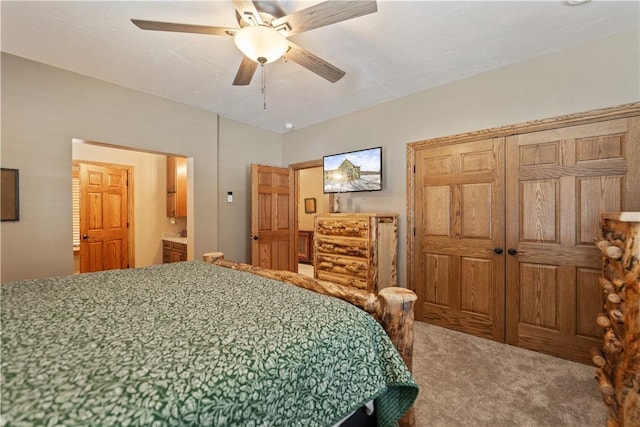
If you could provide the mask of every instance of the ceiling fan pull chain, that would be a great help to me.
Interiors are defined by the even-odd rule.
[[[265,78],[264,63],[261,63],[262,80],[262,84],[263,104],[263,109],[267,110],[266,109],[266,95],[265,82]]]

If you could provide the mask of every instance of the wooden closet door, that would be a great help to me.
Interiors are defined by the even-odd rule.
[[[542,131],[508,137],[506,143],[507,181],[506,221],[507,227],[507,343],[590,364],[589,348],[601,345],[602,330],[595,323],[596,316],[602,309],[601,290],[598,281],[601,271],[600,253],[595,249],[594,240],[599,234],[599,219],[602,212],[640,209],[640,148],[639,121],[636,117]]]
[[[415,249],[413,264],[416,269],[415,289],[418,296],[416,315],[419,320],[499,341],[504,341],[504,253],[500,253],[504,243],[504,138],[494,138],[473,142],[421,149],[416,152],[415,173]]]

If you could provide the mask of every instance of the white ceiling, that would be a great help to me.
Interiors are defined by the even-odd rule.
[[[129,18],[238,28],[232,1],[2,1],[1,5],[1,49],[6,52],[218,113],[223,117],[277,132],[285,132],[284,123],[292,123],[297,129],[463,78],[640,26],[640,1],[595,1],[580,6],[565,6],[559,1],[402,1],[378,0],[378,12],[292,36],[291,40],[346,72],[345,77],[332,84],[293,62],[279,61],[265,66],[267,109],[263,109],[260,68],[249,86],[231,86],[242,57],[230,37],[139,30]],[[280,1],[286,14],[297,11],[318,2]]]

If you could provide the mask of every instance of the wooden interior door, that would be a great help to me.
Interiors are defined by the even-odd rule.
[[[80,272],[92,272],[113,269],[128,268],[128,207],[128,173],[127,169],[94,164],[80,163]]]
[[[466,143],[419,149],[415,157],[415,247],[413,264],[416,268],[415,290],[418,296],[416,315],[419,320],[499,341],[504,341],[504,254],[502,250],[504,242],[504,137]]]
[[[292,179],[288,168],[284,168],[252,164],[251,169],[251,237],[252,241],[251,248],[252,265],[273,269],[292,271],[297,271],[297,251],[294,245],[295,238],[294,207],[293,192],[291,188]]]
[[[590,348],[601,345],[601,329],[594,320],[602,309],[602,292],[598,282],[601,271],[601,256],[593,241],[599,234],[599,219],[602,212],[640,209],[640,125],[637,117],[541,131],[508,137],[506,144],[507,174],[507,197],[506,212],[507,236],[507,343],[540,351],[568,359],[590,363]]]

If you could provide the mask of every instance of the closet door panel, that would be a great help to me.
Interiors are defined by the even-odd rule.
[[[443,307],[450,307],[450,294],[449,283],[451,282],[449,278],[450,274],[449,256],[426,253],[423,264],[424,268],[422,275],[425,279],[425,291],[424,302]]]
[[[519,206],[521,207],[520,218],[521,227],[519,240],[523,242],[555,243],[559,243],[558,219],[560,215],[559,191],[560,183],[558,179],[546,179],[544,180],[529,180],[520,182],[520,195]]]
[[[614,175],[612,176],[602,176],[578,178],[577,180],[578,198],[577,205],[579,209],[577,216],[579,225],[577,239],[578,244],[583,245],[592,246],[594,237],[599,235],[599,230],[600,216],[602,212],[614,212],[623,204],[624,183],[625,179],[625,175]]]
[[[492,272],[492,264],[490,260],[482,258],[461,257],[461,281],[464,285],[461,294],[461,300],[460,309],[466,312],[479,314],[480,315],[491,316],[491,293],[493,277]]]
[[[492,225],[491,208],[492,202],[491,198],[492,192],[492,187],[491,183],[478,183],[461,185],[461,208],[460,212],[461,230],[461,238],[474,239],[490,239],[492,234]]]
[[[577,275],[576,298],[578,306],[577,308],[576,333],[583,336],[589,336],[599,340],[602,334],[602,329],[594,320],[592,316],[594,312],[601,312],[603,309],[601,288],[593,286],[602,274],[602,269],[577,268]]]
[[[521,322],[527,324],[552,329],[557,329],[557,315],[558,309],[557,305],[558,279],[558,266],[537,264],[533,263],[522,263],[520,270],[520,283],[521,295],[520,302]]]
[[[429,187],[425,187],[423,204],[429,206],[438,206],[438,208],[425,212],[425,218],[424,229],[427,236],[450,236],[450,224],[451,214],[450,210],[451,204],[451,190],[450,186],[437,186]]]
[[[639,119],[629,118],[588,124],[530,133],[508,137],[506,142],[507,194],[506,218],[507,228],[506,247],[511,250],[506,260],[507,280],[507,342],[573,360],[589,363],[591,347],[598,346],[598,329],[594,326],[598,312],[602,310],[597,272],[600,267],[600,254],[593,243],[599,232],[599,220],[601,212],[625,210],[632,206],[638,209],[638,189],[630,187],[629,182],[637,182],[639,156],[636,146],[640,141],[636,140]]]
[[[493,138],[467,143],[427,148],[417,152],[416,163],[416,239],[417,249],[413,255],[416,267],[416,292],[418,296],[417,319],[499,341],[504,341],[504,254],[496,253],[495,249],[504,246],[504,138]]]

